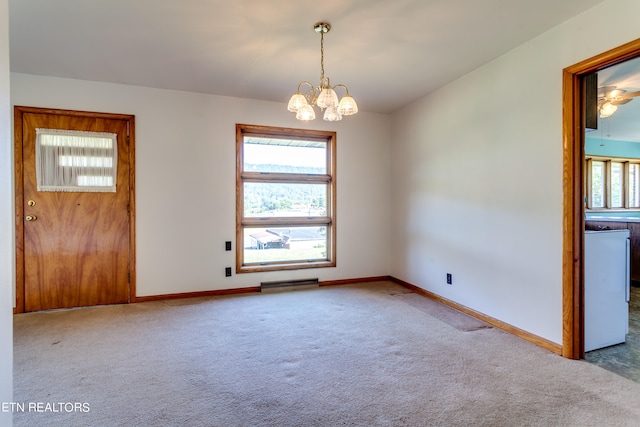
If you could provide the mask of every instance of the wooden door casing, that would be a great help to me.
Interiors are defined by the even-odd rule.
[[[563,121],[563,246],[562,287],[563,291],[562,354],[565,358],[577,359],[584,358],[584,265],[583,258],[584,222],[584,115],[582,109],[582,79],[587,75],[614,64],[640,56],[640,38],[565,68],[562,75]]]
[[[134,176],[133,116],[20,107],[15,107],[16,178],[16,241],[17,253],[16,312],[131,302],[135,300]],[[64,129],[117,133],[118,137],[118,172],[116,193],[66,192],[37,192],[35,181],[35,128]],[[25,215],[37,215],[37,221],[24,222]],[[28,200],[36,201],[34,206],[28,206]]]

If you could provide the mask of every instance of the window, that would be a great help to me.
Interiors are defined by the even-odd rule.
[[[36,128],[36,167],[37,187],[38,191],[95,192],[116,192],[117,162],[117,135],[112,133]]]
[[[600,161],[591,161],[591,170],[592,176],[591,183],[591,208],[602,208],[606,205],[604,203],[605,195],[605,190],[604,185],[605,181],[604,176],[605,175],[604,168],[604,162]]]
[[[611,202],[610,207],[615,208],[619,208],[623,207],[623,168],[622,163],[610,161],[610,170],[611,176],[610,180],[611,184]]]
[[[640,159],[628,159],[593,157],[587,157],[585,164],[586,169],[585,204],[587,209],[629,209],[640,208]]]
[[[290,129],[238,124],[236,128],[236,192],[237,196],[236,207],[236,257],[238,273],[290,269],[329,267],[335,266],[335,194],[336,190],[335,173],[336,132]]]

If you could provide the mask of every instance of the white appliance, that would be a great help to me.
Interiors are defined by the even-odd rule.
[[[629,324],[630,270],[630,249],[629,230],[604,230],[602,231],[585,231],[584,264],[585,273],[584,280],[584,295],[585,299],[584,316],[584,322],[585,352],[625,342]]]

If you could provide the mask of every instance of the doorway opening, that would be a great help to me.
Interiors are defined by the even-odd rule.
[[[589,76],[615,64],[619,64],[640,56],[640,39],[639,39],[574,65],[563,70],[563,247],[563,335],[562,356],[574,359],[585,358],[585,209],[587,167],[585,161],[585,131],[589,118],[584,107],[589,96],[585,82]]]

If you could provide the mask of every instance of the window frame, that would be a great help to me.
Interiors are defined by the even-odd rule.
[[[587,155],[584,163],[585,171],[585,186],[584,190],[585,198],[585,211],[623,211],[640,210],[640,206],[630,206],[630,198],[629,194],[630,182],[630,178],[629,173],[630,169],[630,165],[640,165],[640,159],[598,156]],[[604,163],[603,179],[603,207],[593,207],[592,188],[592,180],[593,162],[600,162]],[[622,165],[622,178],[621,187],[622,206],[612,206],[612,163],[617,163]]]
[[[336,132],[241,124],[236,124],[236,274],[244,273],[332,267],[336,267]],[[272,227],[305,227],[307,226],[327,226],[326,259],[291,261],[273,261],[266,263],[244,263],[244,229]],[[245,137],[257,137],[294,140],[319,141],[326,143],[327,168],[325,174],[304,174],[265,172],[252,172],[244,171],[244,155],[243,150]],[[326,216],[298,217],[279,217],[275,216],[259,217],[244,217],[244,186],[246,182],[308,184],[321,183],[327,186]]]

